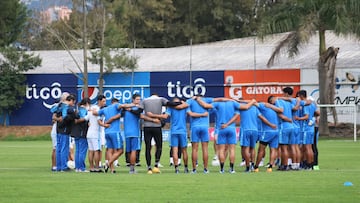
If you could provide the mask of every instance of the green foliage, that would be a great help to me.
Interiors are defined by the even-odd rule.
[[[23,98],[25,94],[26,87],[24,83],[26,78],[22,73],[41,65],[41,60],[39,56],[35,56],[32,54],[25,53],[24,51],[18,51],[12,47],[4,47],[0,49],[1,56],[0,60],[0,114],[11,114],[12,111],[19,108],[23,102]]]
[[[123,71],[130,70],[135,70],[137,67],[137,58],[129,55],[129,50],[121,49],[110,49],[106,47],[102,48],[104,49],[98,49],[91,51],[91,58],[88,59],[94,64],[101,64],[103,59],[104,63],[105,67],[106,67],[104,71],[107,73],[111,73],[114,69],[119,69]]]
[[[26,21],[27,15],[26,7],[18,1],[14,0],[1,0],[0,3],[0,47],[3,47],[8,45],[15,41],[18,37],[22,31],[23,28]]]

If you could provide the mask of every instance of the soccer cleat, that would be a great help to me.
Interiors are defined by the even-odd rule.
[[[159,168],[158,167],[154,167],[152,170],[153,173],[160,173],[161,172]]]
[[[175,172],[177,174],[179,174],[180,173],[178,169],[176,169]]]
[[[188,168],[184,168],[184,173],[189,173],[189,172]]]
[[[224,170],[220,170],[219,172],[220,174],[224,174]]]
[[[141,166],[140,162],[138,162],[134,165],[137,166]]]
[[[229,172],[231,174],[235,174],[237,172],[234,170],[230,169]]]
[[[270,165],[270,163],[268,163],[263,167],[268,168]]]
[[[220,166],[220,162],[217,158],[216,160],[212,160],[212,166]]]
[[[113,174],[115,174],[117,172],[114,170],[110,172]]]
[[[267,168],[266,172],[271,173],[272,172],[272,168]]]
[[[150,175],[153,174],[152,170],[150,168],[147,173],[148,174]]]
[[[245,160],[241,162],[240,165],[241,166],[245,166],[246,163]]]
[[[136,174],[138,172],[134,170],[130,170],[129,173],[130,174]]]
[[[191,173],[194,174],[198,173],[197,172],[196,169],[193,169]]]
[[[210,172],[208,171],[210,170],[204,169],[203,173],[205,174],[209,174]]]
[[[104,167],[105,173],[107,173],[109,169],[109,166],[107,162]]]
[[[257,168],[253,170],[253,172],[258,173],[259,172],[259,168]]]
[[[158,163],[158,168],[162,168],[164,166],[160,163]]]
[[[264,166],[264,159],[262,159],[259,164],[259,167]]]

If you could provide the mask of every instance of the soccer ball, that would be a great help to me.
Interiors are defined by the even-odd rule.
[[[212,166],[220,166],[220,163],[218,159],[214,160],[212,160]]]
[[[67,167],[71,169],[74,169],[75,167],[75,162],[70,160],[67,162]]]

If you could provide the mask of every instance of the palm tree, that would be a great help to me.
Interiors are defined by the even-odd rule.
[[[325,37],[326,30],[331,30],[338,35],[347,35],[352,34],[359,38],[360,36],[360,23],[359,19],[360,3],[358,0],[281,0],[274,1],[264,0],[262,9],[259,9],[262,20],[260,26],[258,35],[263,38],[267,34],[288,32],[286,36],[276,47],[268,61],[268,66],[273,65],[275,59],[283,48],[287,49],[290,58],[299,53],[299,46],[308,43],[310,38],[317,34],[319,38],[319,56],[318,67],[320,100],[320,104],[324,104],[333,103],[334,99],[334,88],[335,83],[333,78],[328,77],[327,75],[334,77],[334,72],[336,65],[336,57],[339,49],[332,47],[326,48]],[[327,122],[327,108],[321,108],[319,129],[320,135],[329,136],[329,130]]]

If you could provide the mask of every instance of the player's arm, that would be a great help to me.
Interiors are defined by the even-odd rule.
[[[115,114],[117,115],[113,116],[106,121],[105,120],[105,124],[109,124],[118,119],[120,119],[121,115],[122,114]]]
[[[132,113],[138,116],[140,116],[141,113],[142,115],[143,109],[141,108],[135,109],[131,109],[127,108],[124,110],[127,110]]]
[[[134,106],[136,106],[132,103],[128,104],[119,104],[117,108],[119,109],[126,108],[130,108]]]
[[[292,123],[292,119],[288,117],[281,113],[279,113],[277,114],[279,118],[286,122],[288,122]]]
[[[262,115],[258,115],[259,119],[267,125],[274,129],[278,128],[277,127],[276,125],[270,122]]]
[[[283,111],[283,108],[278,107],[269,103],[264,103],[266,107],[267,107],[273,110],[278,113],[283,113],[284,109]]]
[[[154,118],[147,116],[144,114],[140,114],[140,118],[146,121],[147,121],[159,124],[161,123],[160,119],[156,118]]]
[[[157,114],[150,112],[146,112],[146,116],[151,117],[149,118],[163,119],[167,119],[168,115],[166,114]]]
[[[257,100],[253,99],[251,101],[245,104],[241,105],[240,105],[239,109],[242,110],[247,110],[253,105],[257,102],[255,101]]]
[[[238,114],[234,114],[234,115],[227,123],[221,124],[221,129],[223,129],[227,127],[233,123],[237,121],[236,120],[241,116]]]
[[[189,105],[185,102],[183,101],[179,101],[182,103],[176,106],[172,108],[174,108],[178,110],[179,110],[183,109],[188,108]]]
[[[202,117],[207,117],[208,116],[208,112],[206,111],[203,113],[197,113],[190,111],[187,112],[187,113],[189,116],[197,118]]]
[[[296,116],[295,117],[294,116],[295,120],[301,120],[299,121],[304,120],[308,120],[309,119],[309,115],[307,114],[303,115],[305,116],[300,117]]]
[[[218,98],[213,98],[213,102],[223,102],[230,101],[234,101],[234,99],[232,99],[224,97],[216,97]]]
[[[206,109],[208,109],[213,108],[212,104],[207,103],[202,100],[202,99],[198,97],[197,96],[195,100],[199,103],[199,105]]]

